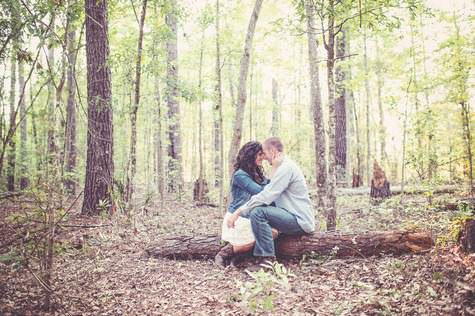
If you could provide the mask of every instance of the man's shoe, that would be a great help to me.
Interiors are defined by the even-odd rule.
[[[215,257],[214,261],[216,265],[217,265],[223,268],[226,267],[226,261],[232,257],[234,253],[233,248],[234,247],[230,244],[228,244],[223,247],[220,250]]]

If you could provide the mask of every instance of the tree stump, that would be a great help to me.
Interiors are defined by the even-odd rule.
[[[383,199],[388,197],[391,196],[390,185],[386,178],[385,173],[375,160],[374,162],[373,171],[373,177],[371,181],[371,187],[370,196],[374,199]]]
[[[473,219],[467,219],[464,224],[459,238],[459,242],[463,251],[469,253],[474,253],[475,251],[475,220]]]
[[[291,257],[298,258],[306,254],[329,255],[339,258],[350,257],[364,257],[385,254],[399,255],[406,253],[420,253],[431,249],[433,242],[431,233],[427,232],[403,231],[378,231],[354,234],[334,232],[317,233],[300,236],[290,236],[280,235],[277,241],[277,255],[283,257]],[[165,236],[145,250],[147,256],[159,258],[189,259],[204,258],[213,258],[220,248],[220,236],[211,235],[203,236]]]
[[[202,203],[208,203],[209,199],[207,195],[209,192],[208,185],[205,179],[203,178],[198,178],[194,183],[193,196],[193,200]]]
[[[363,185],[363,181],[361,175],[359,174],[353,169],[352,176],[352,187],[354,188],[359,187]]]

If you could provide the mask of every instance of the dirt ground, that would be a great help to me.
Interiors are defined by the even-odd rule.
[[[458,211],[445,210],[443,206],[448,201],[457,200],[457,196],[441,195],[436,197],[432,206],[428,205],[426,197],[419,195],[392,198],[378,205],[372,205],[365,195],[338,197],[338,230],[345,231],[384,230],[393,229],[430,229],[437,238],[437,245],[430,253],[396,257],[388,256],[364,258],[336,259],[329,257],[311,256],[299,261],[282,261],[283,265],[291,271],[273,271],[250,275],[242,268],[219,269],[209,260],[177,260],[146,258],[143,250],[149,245],[159,241],[161,236],[173,234],[219,234],[222,217],[217,207],[198,207],[189,201],[166,200],[162,209],[159,204],[137,205],[135,213],[126,215],[117,214],[112,218],[83,218],[73,209],[65,227],[58,229],[56,255],[54,259],[53,294],[54,312],[43,311],[44,292],[33,275],[36,270],[34,259],[30,263],[30,271],[22,264],[18,242],[0,250],[0,315],[247,315],[251,314],[274,315],[475,315],[475,257],[462,255],[448,236],[450,224]],[[23,204],[13,199],[1,202],[0,246],[26,226],[15,225],[12,214],[22,212]],[[322,214],[318,215],[323,226]]]

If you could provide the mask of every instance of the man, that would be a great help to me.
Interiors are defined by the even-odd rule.
[[[263,150],[268,161],[273,165],[274,172],[268,185],[261,192],[254,196],[237,210],[233,214],[229,219],[227,223],[229,227],[234,227],[234,222],[241,216],[249,216],[251,222],[252,230],[256,240],[253,252],[254,256],[272,260],[275,260],[275,252],[272,234],[272,228],[277,229],[280,233],[290,235],[298,235],[308,233],[312,233],[315,229],[315,220],[314,211],[309,196],[308,190],[305,179],[299,167],[291,159],[284,155],[284,148],[280,139],[276,137],[272,137],[263,142]],[[268,206],[274,201],[275,206]]]

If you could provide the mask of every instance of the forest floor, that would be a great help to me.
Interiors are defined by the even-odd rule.
[[[192,202],[167,200],[162,207],[151,203],[137,206],[135,214],[116,215],[111,218],[83,218],[75,209],[67,219],[68,226],[58,230],[54,269],[53,298],[55,314],[60,315],[246,315],[250,314],[279,315],[475,315],[475,257],[462,255],[450,239],[450,224],[460,211],[446,210],[444,205],[459,198],[455,195],[437,195],[430,206],[425,195],[396,196],[378,205],[372,205],[367,196],[338,196],[339,230],[355,232],[370,230],[411,229],[429,229],[437,236],[437,246],[429,253],[421,255],[390,256],[342,259],[314,256],[297,261],[281,262],[291,271],[281,271],[277,265],[273,271],[250,275],[243,269],[220,269],[210,260],[177,260],[144,258],[144,250],[149,244],[159,241],[161,235],[174,234],[219,234],[222,216],[216,207],[196,207]],[[18,246],[0,250],[0,315],[50,315],[41,309],[44,293],[32,273],[25,268],[19,258]],[[14,199],[0,204],[0,245],[15,234],[14,214],[25,213],[20,203]]]

